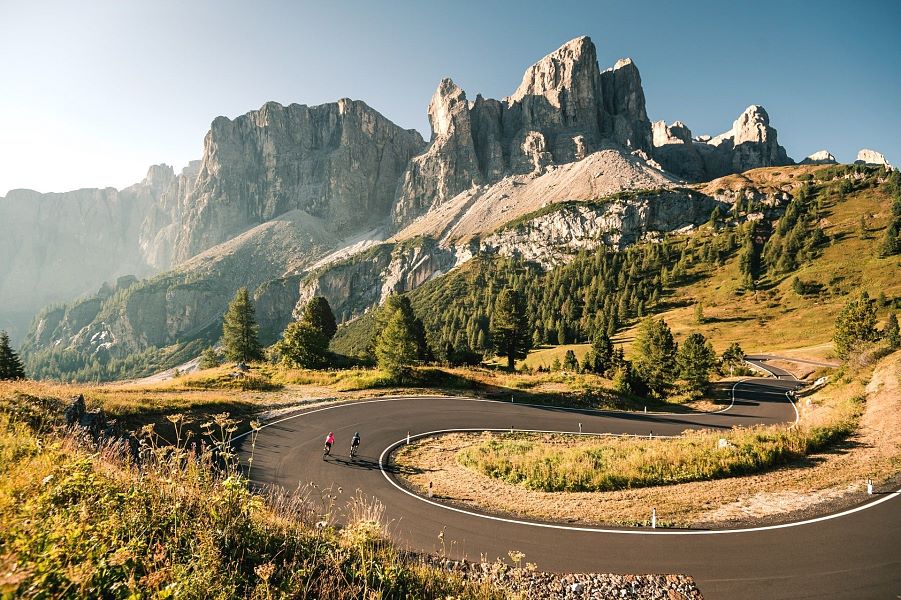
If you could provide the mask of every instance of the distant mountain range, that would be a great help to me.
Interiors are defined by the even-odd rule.
[[[16,189],[0,200],[0,256],[0,328],[9,329],[27,356],[55,356],[60,376],[68,376],[89,365],[117,362],[108,375],[131,375],[179,360],[215,338],[226,303],[239,286],[253,289],[266,341],[272,341],[304,302],[313,295],[326,295],[342,322],[358,317],[394,291],[408,291],[483,252],[522,256],[548,267],[565,261],[574,250],[604,244],[622,246],[644,238],[706,222],[715,205],[727,210],[736,194],[707,192],[688,185],[759,167],[791,164],[763,107],[751,105],[724,134],[694,137],[684,123],[650,123],[639,71],[629,58],[600,71],[593,41],[580,36],[528,68],[519,87],[506,99],[469,98],[450,78],[441,80],[427,109],[433,134],[427,144],[417,132],[400,128],[363,102],[346,99],[318,106],[268,104],[232,120],[218,116],[204,140],[204,156],[177,174],[165,164],[151,167],[144,181],[125,189],[86,189],[54,195]],[[828,163],[832,156],[824,150],[809,159]],[[124,362],[134,355],[153,356],[153,360]],[[879,156],[867,154],[863,160],[879,162]]]

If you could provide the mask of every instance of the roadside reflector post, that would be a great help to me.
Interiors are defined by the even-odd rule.
[[[515,403],[514,402],[514,394],[511,394],[511,404]]]
[[[406,438],[406,444],[409,445],[410,443],[410,433],[408,430]]]
[[[873,483],[871,478],[867,478],[867,494],[872,496],[873,492]]]
[[[579,432],[581,435],[582,431],[582,424],[580,421],[579,426]]]
[[[511,424],[510,428],[510,432],[512,433],[514,432],[514,428],[512,424]]]
[[[433,498],[433,484],[430,480],[428,490],[428,496],[429,498]]]
[[[653,508],[652,511],[651,528],[656,528],[657,517],[656,512],[656,508]]]
[[[651,430],[649,434],[649,438],[647,439],[653,439],[653,431]]]
[[[644,413],[647,413],[647,406],[644,406]]]

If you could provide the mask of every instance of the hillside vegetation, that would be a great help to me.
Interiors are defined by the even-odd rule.
[[[827,357],[834,319],[849,294],[864,290],[877,299],[881,316],[901,306],[901,280],[898,255],[880,256],[886,232],[893,220],[893,199],[901,195],[898,172],[888,175],[881,169],[850,165],[833,167],[778,167],[757,170],[713,182],[721,193],[734,187],[744,191],[730,214],[723,214],[692,234],[667,236],[660,242],[642,242],[617,253],[604,248],[575,255],[569,263],[546,272],[514,258],[483,255],[409,293],[412,304],[425,323],[431,344],[440,351],[448,348],[490,356],[493,350],[490,337],[493,302],[499,290],[510,285],[525,295],[529,319],[534,328],[533,346],[548,357],[546,361],[526,358],[525,365],[549,367],[562,353],[548,350],[547,346],[567,345],[581,361],[593,332],[602,327],[628,350],[638,320],[649,313],[663,316],[678,338],[699,330],[721,351],[732,342],[739,342],[748,353],[815,346],[809,356]],[[376,319],[372,313],[342,327],[333,343],[336,350],[352,354],[365,353],[371,344]],[[777,189],[791,189],[792,200],[781,208],[752,192],[757,184],[765,194]]]
[[[191,424],[175,416],[171,419],[183,442],[173,445],[161,444],[152,427],[143,429],[137,463],[124,444],[110,443],[97,447],[87,435],[77,435],[64,430],[58,398],[4,394],[0,399],[0,593],[3,597],[206,598],[333,598],[420,597],[499,598],[502,594],[486,586],[465,583],[457,576],[429,567],[417,557],[403,554],[386,541],[381,506],[359,495],[346,507],[335,506],[327,489],[318,494],[268,497],[251,492],[226,450],[234,423],[222,414],[209,424],[211,443],[198,455],[183,440]],[[339,510],[347,514],[347,527],[336,528],[334,518]],[[224,471],[213,466],[224,460]]]

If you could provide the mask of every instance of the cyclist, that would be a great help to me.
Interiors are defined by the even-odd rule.
[[[357,454],[357,450],[361,440],[359,432],[355,432],[352,438],[351,443],[350,456],[353,457]]]
[[[324,455],[330,455],[331,448],[335,441],[335,438],[333,432],[329,432],[328,436],[326,438],[325,442]]]

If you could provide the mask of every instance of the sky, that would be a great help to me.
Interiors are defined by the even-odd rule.
[[[513,93],[527,67],[569,40],[585,33],[596,43],[601,70],[628,55],[641,72],[650,120],[684,121],[695,134],[724,132],[749,104],[766,107],[780,142],[796,160],[825,147],[841,161],[853,161],[862,146],[883,152],[894,165],[901,165],[901,3],[895,0],[851,2],[713,1],[606,2],[457,0],[453,3],[411,1],[343,0],[339,2],[196,0],[0,0],[0,196],[17,187],[52,193],[85,187],[124,187],[142,180],[149,165],[165,162],[179,169],[202,156],[204,135],[215,116],[237,117],[271,100],[312,105],[347,97],[363,100],[398,124],[430,136],[426,108],[439,79],[450,75],[469,95],[500,98]]]

